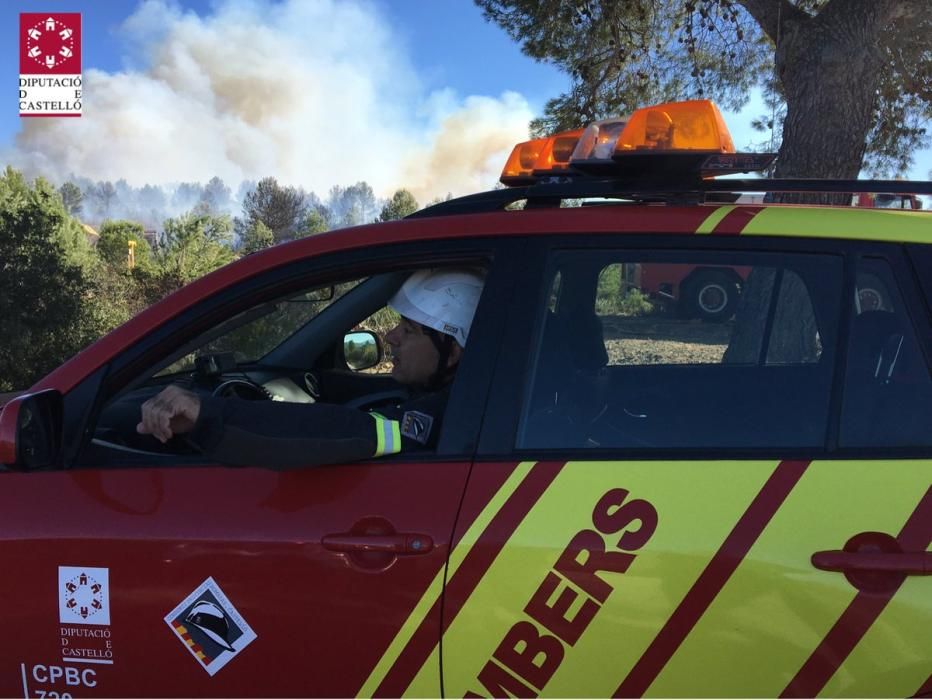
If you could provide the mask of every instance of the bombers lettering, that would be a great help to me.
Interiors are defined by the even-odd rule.
[[[513,625],[477,677],[490,697],[535,697],[542,691],[562,662],[567,647],[575,645],[614,589],[598,572],[625,573],[635,558],[634,552],[643,548],[657,528],[658,516],[653,505],[642,499],[627,500],[628,490],[616,488],[603,495],[595,507],[592,516],[593,529],[585,529],[575,534],[524,608],[527,619],[520,620]],[[583,601],[572,616],[567,615],[580,595],[576,589],[583,591]],[[468,691],[466,697],[477,698],[482,696]],[[635,530],[629,527],[637,523]]]

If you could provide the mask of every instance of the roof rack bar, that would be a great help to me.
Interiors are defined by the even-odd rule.
[[[677,203],[704,202],[706,193],[784,192],[913,194],[932,195],[932,181],[865,180],[729,178],[713,179],[690,178],[672,182],[669,177],[651,182],[644,178],[588,178],[560,178],[520,187],[504,188],[466,196],[442,202],[414,213],[407,218],[418,218],[458,214],[502,211],[510,204],[520,201],[539,202],[535,206],[559,206],[559,202],[566,199],[611,198],[638,201],[668,201]]]

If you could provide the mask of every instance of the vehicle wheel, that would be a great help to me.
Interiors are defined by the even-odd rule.
[[[738,301],[739,291],[739,284],[729,275],[721,272],[711,271],[697,273],[689,282],[681,299],[689,316],[707,321],[718,322],[723,322],[729,319],[733,314]]]

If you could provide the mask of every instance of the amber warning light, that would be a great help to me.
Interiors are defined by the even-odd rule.
[[[649,171],[652,159],[659,163],[662,155],[665,170],[681,160],[683,168],[700,169],[704,161],[713,165],[707,169],[719,174],[760,169],[763,158],[728,157],[735,152],[734,144],[718,108],[709,99],[659,104],[637,110],[631,116],[597,121],[587,127],[521,143],[514,148],[501,175],[501,183],[511,186],[528,185],[547,177],[562,176],[577,176],[587,173],[611,176],[632,175],[634,167],[639,172]],[[684,155],[682,159],[676,160],[677,153]]]

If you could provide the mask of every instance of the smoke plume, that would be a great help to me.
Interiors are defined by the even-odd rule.
[[[525,139],[532,110],[519,94],[461,97],[448,90],[427,93],[386,20],[371,6],[352,0],[287,0],[279,4],[260,0],[225,0],[203,17],[162,0],[145,0],[123,24],[118,35],[125,41],[124,70],[111,73],[87,67],[84,72],[84,113],[80,119],[25,119],[13,149],[3,159],[31,175],[42,175],[57,183],[72,177],[117,181],[123,178],[130,185],[206,182],[216,175],[231,185],[272,175],[283,183],[322,193],[333,185],[368,181],[378,196],[389,196],[394,189],[407,186],[422,203],[434,197],[486,189],[494,183],[512,144]]]

